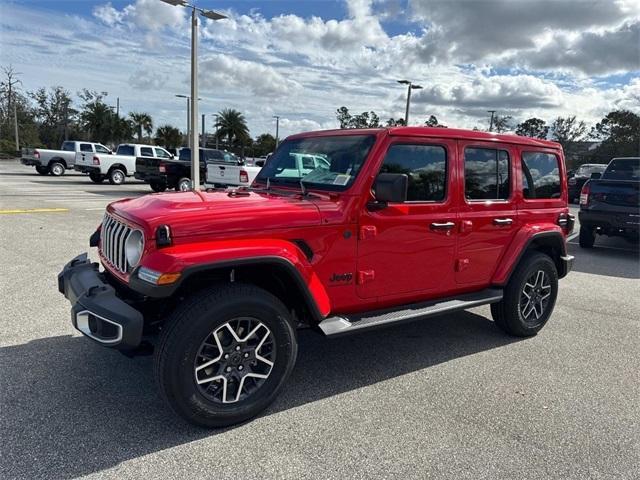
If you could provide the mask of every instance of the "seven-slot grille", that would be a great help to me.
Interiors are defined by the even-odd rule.
[[[125,252],[125,243],[127,238],[132,231],[130,227],[105,213],[101,229],[101,249],[103,257],[115,268],[122,273],[127,273],[128,267]]]

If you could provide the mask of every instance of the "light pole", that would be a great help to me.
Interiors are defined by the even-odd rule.
[[[184,98],[186,99],[187,107],[187,123],[186,127],[187,139],[187,147],[190,147],[191,143],[190,128],[190,97],[186,95],[181,94],[177,94],[174,96],[180,98]]]
[[[414,84],[407,80],[398,80],[397,83],[404,84],[408,86],[407,91],[407,96],[405,116],[405,126],[409,126],[409,113],[410,109],[411,91],[414,89],[422,89],[423,87],[419,85]]]
[[[493,125],[494,119],[494,115],[496,111],[494,110],[492,110],[486,111],[491,114],[489,130],[489,132],[492,132]]]
[[[219,126],[219,115],[217,114],[213,114],[213,115],[215,118],[215,143],[215,147],[217,151],[219,148],[218,128]]]
[[[191,177],[192,188],[195,192],[200,189],[199,148],[199,143],[197,127],[198,117],[198,80],[197,75],[198,71],[197,58],[198,26],[198,21],[197,12],[201,15],[214,21],[226,18],[226,16],[211,10],[202,9],[190,4],[184,0],[160,0],[166,3],[175,6],[181,6],[191,8],[191,93],[192,105],[189,125],[192,125],[190,147],[191,145]]]
[[[272,117],[276,119],[276,128],[275,145],[276,150],[279,144],[279,122],[280,116],[276,115],[275,115]]]

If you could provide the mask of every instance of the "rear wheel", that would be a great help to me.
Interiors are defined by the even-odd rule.
[[[65,168],[63,164],[58,162],[52,162],[49,167],[50,173],[54,176],[62,176],[65,172]]]
[[[593,228],[585,225],[581,225],[579,233],[579,243],[580,247],[585,248],[593,248],[595,241],[595,233]]]
[[[180,178],[175,187],[176,191],[187,191],[191,190],[191,180],[187,177],[184,177]]]
[[[554,308],[558,290],[558,273],[554,262],[549,256],[542,253],[532,253],[524,258],[513,273],[505,289],[503,300],[491,305],[491,312],[497,326],[511,335],[524,337],[536,335],[539,330],[546,324]]]
[[[90,172],[89,175],[90,180],[94,183],[99,184],[104,180],[104,176],[98,172]]]
[[[125,175],[124,171],[119,168],[113,168],[108,172],[109,183],[113,185],[120,185],[124,183],[126,175]]]
[[[43,175],[48,175],[49,173],[49,168],[47,167],[38,165],[35,168],[38,174]]]
[[[167,189],[167,185],[165,183],[155,182],[151,182],[150,185],[151,189],[155,192],[163,192]]]
[[[257,415],[273,401],[294,367],[297,354],[297,340],[286,307],[274,296],[262,289],[249,285],[233,284],[193,295],[178,307],[162,333],[155,359],[155,374],[158,385],[165,399],[174,411],[190,422],[207,427],[223,427],[241,422]]]

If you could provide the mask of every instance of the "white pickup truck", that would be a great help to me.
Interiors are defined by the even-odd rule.
[[[23,149],[21,160],[22,165],[35,166],[36,171],[42,175],[46,175],[50,173],[55,176],[60,176],[64,174],[66,169],[73,168],[77,154],[111,154],[111,150],[103,145],[98,143],[79,141],[64,141],[60,150],[40,149],[42,148],[30,149]]]
[[[251,166],[232,153],[219,150],[201,149],[205,151],[206,173],[205,185],[214,187],[223,186],[250,186],[255,178],[261,170],[262,166]],[[190,156],[190,151],[184,155]]]
[[[155,146],[136,144],[120,144],[114,154],[106,154],[78,152],[75,157],[75,170],[88,173],[91,180],[95,183],[101,183],[106,177],[112,185],[119,185],[124,183],[127,176],[134,176],[136,169],[136,157],[154,157],[166,159],[172,159],[173,155],[163,148]]]

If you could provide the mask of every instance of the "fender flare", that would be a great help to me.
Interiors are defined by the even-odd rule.
[[[63,168],[68,169],[69,168],[65,159],[61,157],[55,157],[53,158],[52,158],[48,161],[47,166],[50,167],[52,163],[60,163],[65,167]]]

